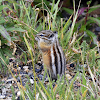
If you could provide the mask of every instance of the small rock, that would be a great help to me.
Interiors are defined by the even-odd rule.
[[[27,72],[25,71],[23,71],[22,74],[27,74]]]
[[[25,86],[25,82],[22,81],[22,85]]]
[[[59,99],[60,95],[59,97],[59,94],[56,94],[56,99]]]
[[[18,98],[19,97],[21,93],[20,92],[19,90],[17,93]]]
[[[6,84],[6,88],[8,89],[12,86],[11,82],[10,84]]]
[[[35,68],[35,72],[39,73],[40,71],[40,69]]]
[[[2,90],[2,94],[6,94],[6,90],[8,89],[4,88]]]
[[[20,97],[19,97],[15,100],[20,100]]]
[[[11,58],[10,57],[9,62],[12,62],[14,60]]]
[[[95,31],[100,32],[100,27],[96,27],[95,30]]]
[[[66,74],[66,76],[68,80],[72,79],[72,76],[68,74]]]
[[[23,70],[23,66],[21,65],[18,66]]]
[[[10,94],[9,97],[12,97],[13,95],[14,94]]]
[[[17,81],[20,82],[20,77],[17,77]]]
[[[30,83],[33,84],[34,83],[33,79],[30,79]]]
[[[9,58],[9,62],[15,62],[15,58],[11,57],[13,58]]]
[[[20,71],[21,69],[21,67],[18,67],[17,70]]]
[[[25,72],[29,72],[29,71],[28,67],[30,66],[23,66]]]
[[[42,66],[41,62],[38,62],[37,65]]]
[[[8,79],[12,79],[12,75],[9,75]]]
[[[29,71],[28,73],[28,77],[29,76],[33,74],[33,71]]]
[[[43,79],[43,75],[39,74],[38,77],[41,81]]]
[[[33,79],[34,79],[34,75],[30,75],[30,78]]]
[[[28,69],[28,66],[23,66],[24,69]]]
[[[74,67],[74,66],[73,62],[71,65],[70,63],[70,67]]]
[[[7,97],[4,95],[0,95],[0,99],[5,99]]]
[[[23,71],[20,71],[20,74],[23,74]]]
[[[36,72],[38,73],[42,71],[43,67],[43,65],[41,65],[40,69],[35,68],[35,72]]]
[[[44,69],[43,68],[43,65],[42,64],[40,70]]]
[[[39,93],[37,93],[36,96],[36,100],[39,100]]]
[[[7,97],[6,100],[12,100],[12,97]]]

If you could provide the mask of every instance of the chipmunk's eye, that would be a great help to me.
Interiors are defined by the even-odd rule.
[[[48,37],[51,38],[55,35],[53,34]]]
[[[59,32],[55,31],[53,32],[56,34]]]
[[[44,36],[42,33],[40,36]]]

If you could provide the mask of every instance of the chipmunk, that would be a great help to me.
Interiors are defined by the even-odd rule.
[[[58,37],[58,33],[56,31],[54,32],[50,30],[44,30],[42,31],[37,34],[35,39],[36,39],[37,42],[38,40],[38,45],[40,50],[42,53],[43,63],[45,67],[46,65],[46,67],[49,72],[50,77],[53,79],[57,79],[57,74],[61,76],[65,74],[65,65],[66,63],[64,54],[62,49],[59,43]]]

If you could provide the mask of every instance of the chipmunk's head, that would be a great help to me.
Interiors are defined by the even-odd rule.
[[[38,42],[39,43],[45,43],[45,45],[49,45],[49,46],[56,42],[56,40],[58,37],[58,36],[57,32],[54,32],[50,30],[44,30],[40,32],[36,35],[35,41],[36,39]]]

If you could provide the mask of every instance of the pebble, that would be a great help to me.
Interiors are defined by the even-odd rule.
[[[39,73],[40,71],[40,69],[35,68],[35,72]]]
[[[14,60],[11,58],[10,57],[9,62],[12,62]]]
[[[33,71],[29,71],[28,73],[28,77],[29,76],[33,74]]]
[[[13,100],[11,99],[13,98],[9,97],[5,100]]]
[[[43,75],[39,74],[40,75],[37,75],[40,80],[44,79],[43,78]]]
[[[8,79],[12,79],[12,75],[9,75]]]
[[[43,65],[41,65],[40,69],[35,68],[35,72],[36,72],[38,73],[42,71],[43,67]]]
[[[22,70],[23,70],[23,66],[19,65],[19,66],[21,69]]]
[[[25,71],[23,71],[22,74],[27,74],[27,72]]]
[[[30,83],[33,84],[34,84],[34,83],[33,79],[30,79]]]
[[[68,80],[72,79],[72,76],[68,74],[66,74],[66,76]]]
[[[24,69],[28,69],[28,66],[23,66]]]
[[[98,32],[100,32],[100,27],[97,27],[94,29]]]
[[[17,81],[20,82],[20,77],[17,77]]]
[[[36,96],[36,100],[39,100],[39,93],[37,93]]]
[[[7,90],[8,88],[9,90],[12,85],[11,82],[10,84],[6,84],[5,88],[6,86]]]
[[[17,70],[20,71],[21,69],[21,67],[18,67]]]
[[[19,97],[21,93],[20,92],[19,90],[17,93],[18,98]]]
[[[23,68],[25,72],[29,72],[29,68],[28,70],[29,66],[23,66]]]
[[[43,66],[43,64],[40,69],[42,72]]]
[[[20,74],[23,74],[23,71],[20,71]]]
[[[29,72],[29,68],[28,70],[27,68],[23,71],[28,72]]]
[[[38,61],[37,65],[42,66],[41,62],[39,63]]]
[[[30,75],[30,78],[33,79],[34,79],[34,75]]]
[[[0,99],[5,99],[7,97],[4,95],[0,95]]]
[[[71,65],[70,63],[70,67],[74,67],[74,66],[73,62]]]
[[[20,100],[20,97],[19,97],[15,100]]]
[[[25,86],[25,82],[23,81],[22,80],[22,85]]]
[[[2,94],[6,94],[6,90],[8,89],[4,88],[2,90]]]

